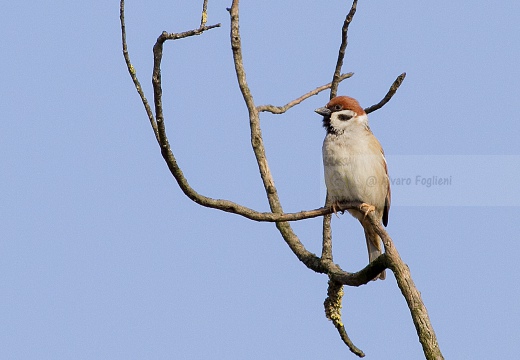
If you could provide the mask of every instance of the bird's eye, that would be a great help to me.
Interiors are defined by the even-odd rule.
[[[342,106],[338,104],[337,104],[332,108],[336,111],[338,111],[342,109]]]
[[[350,120],[352,117],[352,115],[342,114],[341,113],[338,117],[339,120],[346,121]]]

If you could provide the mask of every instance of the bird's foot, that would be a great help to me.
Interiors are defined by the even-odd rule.
[[[334,214],[339,218],[338,213],[338,208],[341,208],[340,203],[338,201],[334,201],[333,203],[332,201],[331,207]],[[340,210],[343,215],[344,211],[342,210]]]
[[[368,203],[362,203],[360,206],[361,211],[365,212],[364,213],[364,219],[367,217],[370,212],[374,212],[376,210],[375,207],[375,206],[367,204]]]

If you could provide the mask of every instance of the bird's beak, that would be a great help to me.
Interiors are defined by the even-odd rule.
[[[325,116],[330,116],[331,112],[331,110],[325,107],[320,107],[322,108],[318,108],[314,111],[320,115]]]

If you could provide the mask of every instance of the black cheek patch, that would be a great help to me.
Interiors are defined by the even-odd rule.
[[[351,119],[352,117],[351,115],[341,114],[339,114],[338,117],[339,120],[343,121],[347,121]]]

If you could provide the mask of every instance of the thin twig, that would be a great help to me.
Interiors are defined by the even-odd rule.
[[[324,302],[325,313],[327,318],[332,321],[344,343],[349,347],[350,351],[360,357],[364,357],[365,355],[362,350],[361,350],[355,346],[349,337],[342,321],[341,311],[342,305],[342,299],[344,294],[343,289],[343,285],[329,278],[327,296],[326,300]]]
[[[201,18],[201,22],[200,27],[204,27],[206,25],[207,19],[207,8],[208,0],[204,0],[203,3],[203,8]]]
[[[343,64],[346,48],[348,44],[348,29],[356,11],[357,3],[358,0],[354,0],[351,8],[344,21],[342,29],[342,39],[338,55],[336,67],[334,72],[330,94],[330,99],[336,97],[338,88],[340,75]]]
[[[152,83],[154,91],[154,96],[155,112],[158,135],[158,140],[163,157],[171,170],[174,169],[180,171],[170,147],[165,128],[163,112],[162,99],[161,69],[161,65],[163,50],[164,41],[180,39],[192,36],[199,35],[205,31],[221,26],[219,24],[208,26],[202,26],[196,29],[180,33],[167,33],[164,30],[158,38],[153,48],[154,62],[152,76]]]
[[[259,114],[254,102],[251,92],[246,79],[246,75],[243,63],[241,40],[239,28],[239,0],[233,0],[231,8],[229,9],[231,20],[231,44],[236,74],[240,89],[249,113],[251,140],[253,150],[270,207],[272,212],[279,213],[283,212],[282,208],[272,176],[270,171],[265,153],[265,149],[261,132]]]
[[[357,0],[354,0],[350,10],[345,19],[342,28],[342,37],[336,65],[330,89],[330,99],[336,97],[340,81],[340,75],[342,68],[348,42],[348,28],[355,14],[357,5]],[[323,236],[322,249],[322,253],[321,260],[327,263],[332,263],[332,244],[331,221],[331,216],[330,214],[323,217],[322,236]],[[363,357],[365,354],[352,343],[341,320],[341,313],[339,312],[339,321],[333,321],[334,325],[338,331],[344,343],[349,347],[350,351],[359,356],[359,357]],[[330,290],[333,284],[340,284],[331,277],[329,281],[329,290],[326,302],[331,297]],[[330,206],[328,195],[326,196],[326,207]],[[341,307],[342,296],[337,299],[339,303],[339,307]],[[341,289],[341,295],[342,293],[342,286]],[[329,277],[331,276],[329,272]]]
[[[316,95],[321,92],[331,87],[332,83],[328,83],[317,88],[309,92],[290,102],[283,106],[264,105],[256,107],[258,112],[270,112],[274,114],[280,114],[284,113],[288,110],[294,106],[299,104],[310,97]],[[338,81],[340,82],[344,80],[353,76],[355,74],[351,73],[341,74]]]
[[[342,28],[342,38],[338,55],[337,61],[330,88],[330,99],[336,97],[339,84],[341,80],[340,74],[341,72],[348,42],[348,30],[349,26],[352,21],[356,11],[357,5],[357,0],[354,0],[349,12],[346,16]],[[331,214],[324,216],[323,223],[323,231],[322,229],[323,236],[322,255],[322,259],[332,259],[332,238],[330,222],[331,220]],[[328,204],[328,196],[326,202],[326,207]]]
[[[357,4],[357,0],[354,0],[350,10],[345,19],[342,28],[342,40],[341,42],[335,69],[332,81],[330,84],[330,99],[334,98],[337,94],[338,87],[342,77],[340,75],[342,68],[346,50],[348,43],[348,29],[351,22],[356,11]],[[322,249],[321,260],[326,264],[333,264],[332,245],[331,218],[331,214],[328,214],[323,217],[322,232]],[[340,333],[341,337],[351,350],[356,347],[350,341],[342,324],[341,325],[335,324],[336,327]],[[327,194],[325,203],[325,207],[330,207],[329,199]]]
[[[345,344],[346,344],[350,351],[356,355],[361,358],[365,357],[365,355],[363,351],[355,346],[349,337],[344,326],[345,325],[341,325],[334,323],[336,324],[334,324],[339,333],[341,338]]]
[[[331,220],[331,214],[323,215],[323,222],[322,239],[323,237],[322,246],[322,250],[321,259],[327,261],[331,261],[331,263],[333,259],[332,248],[332,243]],[[324,208],[331,208],[330,204],[328,194],[327,194]]]
[[[127,47],[126,34],[126,30],[124,14],[124,0],[120,0],[120,20],[121,26],[122,42],[123,54],[126,64],[129,73],[136,89],[140,97],[143,104],[153,130],[157,141],[159,142],[159,136],[156,122],[151,108],[146,97],[139,81],[137,77],[135,68],[131,63]]]
[[[365,109],[364,109],[367,114],[377,110],[381,108],[387,103],[388,103],[393,96],[396,92],[402,83],[406,76],[406,72],[404,72],[398,76],[391,86],[389,90],[382,100],[380,102]]]

